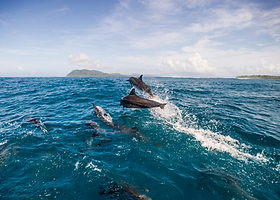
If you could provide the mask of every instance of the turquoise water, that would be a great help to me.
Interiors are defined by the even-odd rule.
[[[124,190],[125,183],[136,193],[142,194],[154,200],[179,199],[280,199],[280,82],[276,80],[205,79],[177,78],[151,78],[143,77],[144,82],[149,85],[159,101],[168,103],[164,109],[129,109],[120,107],[120,99],[130,93],[130,85],[125,78],[0,78],[1,85],[0,91],[0,199],[138,199]],[[101,107],[113,118],[113,122],[138,131],[147,139],[142,140],[124,132],[118,131],[107,125],[94,115],[92,102]],[[98,132],[85,124],[86,120],[92,120],[100,126]],[[25,120],[26,117],[38,118],[41,122],[41,128]],[[135,91],[138,96],[147,97],[142,91]]]

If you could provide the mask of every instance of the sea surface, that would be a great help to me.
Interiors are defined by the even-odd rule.
[[[0,78],[0,199],[64,199],[71,200],[81,199],[85,200],[134,199],[172,200],[185,199],[217,200],[222,199],[246,199],[275,200],[280,199],[280,80],[192,78],[152,78],[143,76],[143,80],[152,90],[155,95],[155,100],[168,103],[164,109],[157,108],[147,109],[133,109],[120,107],[120,99],[130,93],[131,87],[126,78]],[[126,128],[118,130],[107,125],[95,115],[92,103],[101,107],[112,117],[114,123]],[[85,124],[88,119],[98,124],[98,130]],[[34,125],[27,117],[38,119],[40,123]],[[149,98],[144,92],[136,90],[138,96]],[[143,139],[130,134],[129,130],[141,134]]]

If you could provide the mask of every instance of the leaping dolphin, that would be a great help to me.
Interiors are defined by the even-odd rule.
[[[161,109],[165,109],[164,108],[167,103],[159,103],[159,102],[147,99],[145,99],[136,95],[135,93],[135,89],[133,88],[128,96],[123,97],[121,100],[120,105],[124,107],[131,108],[147,108],[160,107]]]
[[[102,120],[105,124],[109,126],[114,127],[114,125],[112,121],[112,119],[110,115],[106,113],[106,111],[102,108],[98,106],[97,106],[93,103],[92,103],[94,107],[94,109],[96,116]]]
[[[148,86],[143,82],[142,78],[143,74],[142,76],[141,74],[139,78],[131,77],[126,81],[129,81],[131,85],[131,87],[133,86],[149,94],[151,95],[149,96],[153,96],[152,90],[151,90],[149,86]]]

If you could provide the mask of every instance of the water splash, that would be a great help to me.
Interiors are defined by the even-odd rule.
[[[187,134],[193,136],[196,140],[200,142],[202,147],[206,148],[209,151],[215,151],[224,152],[229,154],[233,157],[237,159],[245,161],[252,160],[256,162],[267,162],[270,160],[261,153],[258,153],[255,155],[248,153],[250,151],[250,147],[243,143],[241,143],[237,140],[229,136],[222,135],[218,133],[200,128],[194,128],[191,126],[191,122],[189,123],[185,121],[182,115],[182,111],[177,106],[170,102],[169,101],[165,108],[166,109],[162,109],[154,108],[149,110],[155,118],[162,121],[172,126],[176,131]],[[161,102],[168,102],[168,97],[164,101],[158,97],[156,97],[152,100],[155,100]]]

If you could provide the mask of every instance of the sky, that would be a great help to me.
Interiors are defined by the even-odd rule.
[[[136,74],[159,76],[188,77],[216,77],[229,78],[241,75],[263,74],[272,75],[280,75],[280,0],[274,0],[150,0],[50,0],[46,1],[30,0],[0,0],[0,77],[63,77],[75,69],[92,69],[109,73],[119,73],[127,75]]]

